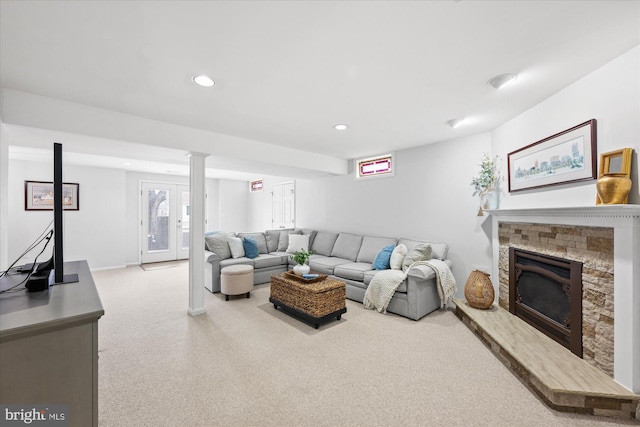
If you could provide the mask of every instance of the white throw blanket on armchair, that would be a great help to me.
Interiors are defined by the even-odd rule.
[[[375,274],[365,292],[363,303],[364,307],[368,309],[375,309],[381,312],[386,312],[387,307],[397,288],[406,278],[410,269],[415,266],[420,265],[424,265],[433,269],[436,275],[438,293],[441,301],[440,308],[442,308],[448,304],[455,295],[456,291],[456,282],[447,264],[440,260],[434,259],[426,261],[419,261],[415,262],[409,266],[406,271],[398,270],[383,270]]]

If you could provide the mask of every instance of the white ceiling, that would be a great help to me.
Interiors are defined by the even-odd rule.
[[[368,156],[490,131],[640,43],[640,1],[467,1],[127,1],[1,1],[0,70],[1,87],[198,129],[345,159]],[[518,73],[518,81],[497,92],[486,83],[492,76],[505,73]],[[103,140],[100,156],[110,156],[121,164],[127,150],[122,145]],[[241,151],[228,168],[244,171],[269,169],[242,159]],[[191,76],[208,73],[216,82],[215,88],[203,88],[193,85]],[[466,118],[465,123],[454,130],[445,123],[451,118]],[[11,141],[24,146],[36,138],[14,136]],[[347,123],[350,129],[340,132],[332,128],[335,123]],[[30,129],[23,127],[16,135],[26,135]]]

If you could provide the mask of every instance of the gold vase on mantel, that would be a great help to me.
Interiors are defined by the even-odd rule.
[[[597,193],[603,204],[624,204],[628,203],[628,197],[632,184],[631,178],[630,180],[625,173],[611,173],[605,174],[596,182]]]

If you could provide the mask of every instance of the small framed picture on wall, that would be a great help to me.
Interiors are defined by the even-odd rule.
[[[36,210],[53,210],[53,201],[54,195],[53,182],[31,181],[25,181],[25,210],[29,211]],[[79,210],[79,183],[63,183],[63,210]]]

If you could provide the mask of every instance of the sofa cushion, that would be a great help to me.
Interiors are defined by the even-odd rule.
[[[331,256],[331,253],[337,238],[338,238],[338,233],[321,232],[317,232],[312,245],[311,248],[317,255]]]
[[[284,252],[287,250],[289,243],[289,234],[293,234],[297,235],[302,234],[299,230],[284,230],[280,232],[279,241],[277,249],[278,252]]]
[[[422,244],[418,245],[409,251],[408,252],[403,261],[402,268],[403,271],[406,271],[409,266],[415,262],[420,261],[426,260],[430,260],[432,253],[432,247],[428,244]]]
[[[266,230],[264,234],[265,234],[265,238],[267,245],[267,249],[269,253],[274,252],[278,250],[278,246],[281,230]]]
[[[264,254],[268,253],[267,243],[266,238],[264,233],[259,232],[257,233],[238,233],[238,237],[243,238],[247,237],[251,237],[257,244],[259,253]]]
[[[282,256],[270,254],[260,254],[253,260],[255,269],[258,269],[283,265],[286,265],[286,260]]]
[[[390,261],[391,255],[394,249],[395,249],[395,245],[392,244],[385,247],[379,252],[375,259],[373,263],[373,270],[384,270],[390,268]]]
[[[347,259],[352,261],[356,261],[359,252],[362,245],[363,236],[347,233],[340,233],[337,238],[331,253],[331,257],[337,257]]]
[[[379,272],[380,271],[374,270],[369,270],[371,271],[366,271],[364,274],[363,281],[366,286],[368,286],[371,281],[375,275],[375,274]]]
[[[298,251],[309,251],[309,241],[310,235],[297,235],[291,234],[289,237],[289,245],[286,251],[288,253],[294,253]]]
[[[205,243],[208,250],[217,254],[221,260],[231,258],[231,253],[228,242],[228,235],[224,233],[219,233],[209,236],[205,236]]]
[[[245,254],[245,256],[252,259],[257,257],[259,254],[258,246],[255,240],[251,237],[243,237],[242,239],[243,247]]]
[[[390,258],[390,268],[396,270],[402,269],[402,263],[403,265],[404,258],[407,253],[407,248],[404,244],[400,243],[394,249]]]
[[[311,269],[316,272],[324,274],[333,275],[334,273],[334,268],[338,265],[350,263],[351,261],[345,259],[333,257],[320,256],[312,256],[309,260],[309,265]]]
[[[350,263],[338,265],[335,266],[333,275],[339,278],[349,279],[357,281],[363,281],[365,272],[372,270],[372,265],[369,263],[352,262],[354,263]]]
[[[358,262],[366,262],[373,263],[375,259],[381,250],[385,247],[392,245],[395,247],[397,240],[394,238],[376,237],[368,236],[364,236],[362,242],[361,247],[356,260]]]
[[[432,253],[431,257],[436,259],[445,260],[448,254],[448,244],[441,242],[421,241],[417,241],[403,238],[399,240],[398,244],[403,243],[407,248],[409,250],[413,249],[416,245],[427,243],[431,245],[432,249]]]
[[[237,237],[233,237],[229,236],[228,239],[229,246],[231,253],[232,258],[240,258],[245,256],[245,254],[243,244],[241,239]]]
[[[206,237],[208,236],[212,236],[221,232],[222,231],[209,231],[204,233],[205,241],[205,250],[209,250],[207,245],[206,242]]]
[[[285,252],[276,251],[269,254],[269,255],[277,257],[280,257],[282,260],[282,264],[285,265],[292,265],[292,266],[296,264],[295,261],[294,261],[290,259],[292,254]]]

